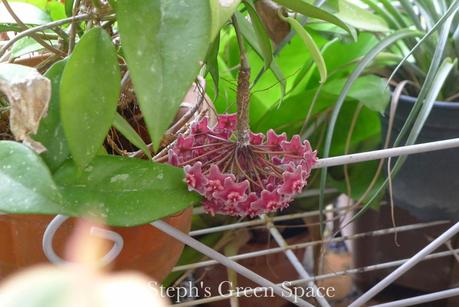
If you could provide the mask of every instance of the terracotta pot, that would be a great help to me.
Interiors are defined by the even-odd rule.
[[[115,260],[112,266],[114,270],[135,270],[145,273],[155,280],[162,281],[168,274],[178,260],[183,248],[183,244],[150,225],[145,225],[127,228],[113,227],[109,229],[123,236],[124,246],[121,252]],[[47,259],[42,250],[42,240],[45,229],[53,217],[40,215],[0,215],[0,279],[21,269],[40,263],[46,263]],[[73,231],[77,219],[69,219],[57,231],[53,241],[53,247],[57,254],[63,258],[65,248]],[[163,220],[184,232],[189,232],[191,225],[192,209],[190,208],[174,216],[169,217]]]

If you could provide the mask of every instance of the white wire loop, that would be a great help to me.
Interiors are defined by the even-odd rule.
[[[56,264],[64,264],[69,262],[65,260],[58,256],[54,250],[52,243],[55,235],[57,231],[62,225],[70,217],[62,215],[57,215],[48,225],[44,233],[42,244],[43,251],[45,255],[51,263]],[[101,258],[99,265],[101,266],[105,266],[113,262],[123,249],[124,243],[122,236],[115,232],[93,226],[90,230],[90,234],[94,236],[108,240],[113,242],[113,246],[108,253]]]

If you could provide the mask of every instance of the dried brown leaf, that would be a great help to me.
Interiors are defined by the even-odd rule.
[[[47,114],[48,106],[51,95],[51,85],[50,81],[39,73],[36,69],[16,64],[0,64],[0,91],[6,95],[10,105],[10,129],[16,140],[22,141],[40,154],[47,149],[42,144],[32,139],[29,135],[37,132],[41,119]]]

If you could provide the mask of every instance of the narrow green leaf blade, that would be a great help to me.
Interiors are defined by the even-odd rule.
[[[214,41],[211,45],[209,49],[208,53],[206,57],[206,72],[210,74],[213,82],[214,88],[214,96],[213,101],[214,99],[215,101],[218,96],[219,92],[219,83],[220,75],[219,71],[218,58],[220,43],[220,35],[217,35],[217,36]]]
[[[117,15],[121,40],[136,94],[155,150],[159,147],[160,139],[171,123],[182,100],[200,70],[200,62],[204,60],[211,37],[211,10],[209,1],[172,1],[158,0],[154,1],[132,0],[118,0],[117,5]]]
[[[211,18],[212,22],[210,40],[213,40],[218,34],[221,27],[226,23],[228,19],[230,19],[233,14],[237,9],[241,1],[239,0],[206,0],[201,2],[207,1],[210,3],[211,13],[212,17]]]
[[[73,10],[74,0],[65,0],[65,12],[68,17],[72,16]]]
[[[273,53],[271,44],[270,39],[265,28],[258,15],[255,9],[251,3],[245,2],[245,7],[247,8],[254,31],[258,42],[265,65],[265,69],[269,68],[273,58]]]
[[[423,36],[416,44],[404,57],[393,71],[389,77],[387,83],[391,81],[398,71],[402,66],[409,58],[417,48],[423,44],[425,40],[429,38],[433,33],[437,32],[446,22],[447,26],[449,22],[450,25],[452,21],[447,19],[454,14],[459,10],[459,1],[455,1],[448,9],[445,13],[432,27],[428,32],[423,35]]]
[[[59,204],[61,203],[61,196],[54,182],[48,169],[41,159],[29,148],[19,143],[10,141],[0,141],[0,212],[15,214],[30,214],[34,213],[45,214],[59,214],[62,210]]]
[[[322,156],[325,158],[329,156],[335,127],[340,111],[348,93],[354,82],[379,53],[389,46],[402,39],[409,37],[418,36],[419,33],[413,30],[405,29],[393,33],[385,38],[369,51],[367,55],[361,60],[346,82],[333,110],[330,120],[325,140],[324,148]],[[327,169],[326,167],[321,170],[320,191],[319,204],[320,210],[323,210],[324,202],[324,191],[326,186],[327,174]]]
[[[304,43],[306,47],[310,52],[313,59],[316,64],[320,74],[321,79],[319,83],[324,83],[327,79],[327,70],[326,65],[319,48],[316,44],[314,40],[311,36],[295,18],[288,17],[283,20],[287,21],[300,37]]]
[[[258,44],[255,34],[249,23],[240,12],[236,12],[235,15],[240,28],[242,34],[249,44],[260,57],[263,58],[261,48]],[[286,91],[286,79],[283,74],[282,71],[274,58],[273,58],[270,66],[270,70],[271,70],[278,81],[281,89],[281,94],[280,101],[282,101]],[[260,73],[255,80],[254,85],[264,72],[264,70],[260,72]]]
[[[60,86],[61,116],[64,130],[73,159],[80,167],[84,167],[93,159],[103,142],[112,124],[115,114],[120,92],[120,73],[116,51],[111,41],[111,37],[101,28],[93,28],[85,34],[77,45],[64,70]]]
[[[81,175],[77,176],[78,169],[74,163],[65,163],[55,175],[55,179],[66,200],[65,209],[67,214],[78,215],[91,213],[101,216],[110,226],[133,226],[148,223],[178,212],[190,206],[200,198],[197,194],[188,191],[183,180],[183,170],[169,165],[154,163],[143,160],[113,156],[99,156],[83,171]]]
[[[129,122],[118,113],[116,113],[115,118],[113,122],[113,126],[127,139],[134,145],[138,148],[142,150],[149,159],[153,159],[152,158],[151,154],[147,146],[143,140],[139,135],[129,123]]]
[[[407,140],[406,145],[414,145],[419,134],[426,121],[442,87],[447,77],[456,63],[456,60],[452,61],[450,58],[446,58],[440,66],[426,95],[425,101]],[[389,178],[386,178],[382,184],[378,187],[376,191],[368,201],[352,218],[348,223],[352,222],[364,213],[374,202],[384,190],[387,186],[389,182]],[[391,177],[393,178],[400,170],[407,157],[405,156],[400,156],[391,171]]]

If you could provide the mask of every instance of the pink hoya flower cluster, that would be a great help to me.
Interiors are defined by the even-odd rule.
[[[236,114],[226,114],[218,117],[218,124],[211,129],[208,125],[208,118],[204,117],[198,122],[193,124],[189,134],[185,136],[179,136],[175,143],[168,153],[169,164],[184,167],[186,176],[185,180],[190,190],[194,190],[205,197],[203,204],[206,211],[213,215],[217,213],[236,216],[254,216],[286,208],[293,199],[294,195],[300,192],[306,184],[312,167],[316,161],[316,152],[311,150],[309,142],[301,142],[300,137],[296,134],[289,142],[284,132],[280,136],[270,129],[266,135],[250,133],[249,144],[241,144],[237,139],[235,133],[237,123]]]

